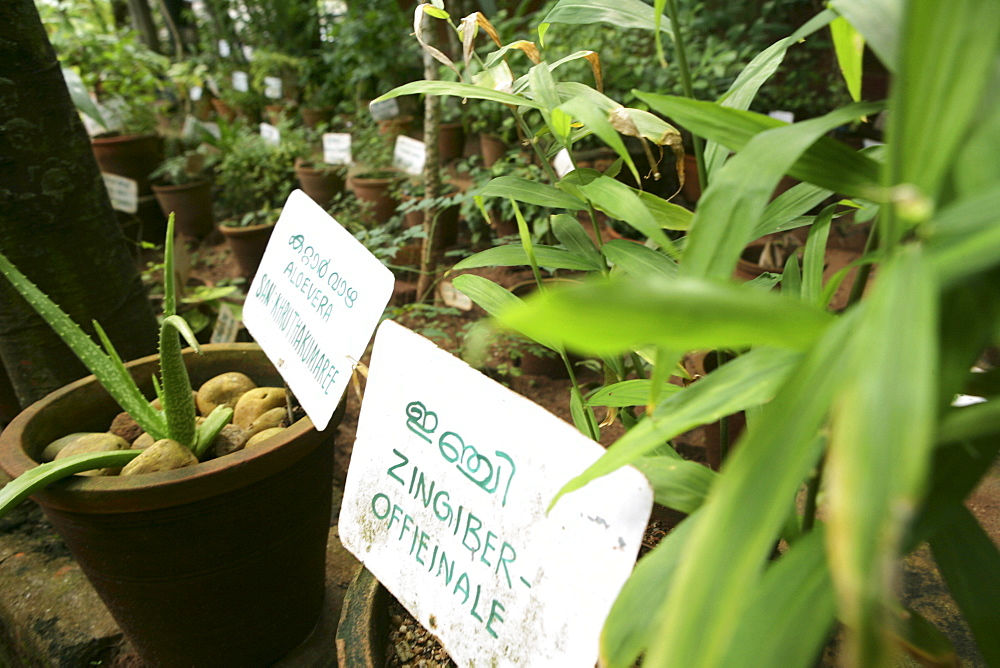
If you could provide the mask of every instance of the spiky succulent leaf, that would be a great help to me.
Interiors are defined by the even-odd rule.
[[[171,315],[163,319],[160,334],[160,355],[162,394],[161,400],[170,438],[194,450],[195,444],[195,405],[191,384],[182,354],[179,333],[200,353],[200,348],[189,325],[181,316]]]
[[[196,427],[196,436],[195,440],[194,453],[200,460],[205,452],[215,439],[221,429],[231,421],[233,414],[233,409],[224,405],[219,405],[199,424]]]

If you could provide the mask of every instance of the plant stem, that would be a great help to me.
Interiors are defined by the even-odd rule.
[[[816,468],[815,472],[810,478],[807,484],[807,495],[805,500],[805,504],[802,525],[802,530],[803,534],[808,533],[814,527],[817,510],[817,498],[825,466],[825,451]]]
[[[666,0],[668,13],[669,13],[673,31],[677,63],[680,72],[682,86],[685,96],[691,99],[696,99],[694,94],[690,70],[686,55],[686,51],[680,24],[676,0]],[[703,192],[708,186],[708,175],[704,158],[704,142],[700,136],[692,133],[692,139],[694,146],[699,175],[700,186]]]
[[[725,461],[728,454],[730,442],[729,423],[729,416],[725,416],[719,420],[720,448],[720,454],[719,458],[720,464]],[[721,368],[726,361],[725,353],[721,350],[715,350],[716,362],[716,369]]]

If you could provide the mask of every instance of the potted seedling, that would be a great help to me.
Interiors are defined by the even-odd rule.
[[[94,324],[102,345],[97,344],[0,254],[0,272],[46,320],[94,374],[62,388],[24,410],[0,434],[0,467],[14,479],[0,491],[0,514],[29,496],[39,503],[144,661],[151,665],[244,665],[277,660],[305,638],[316,622],[322,603],[332,475],[332,439],[322,437],[305,417],[280,432],[263,432],[284,422],[289,410],[281,380],[258,347],[247,343],[200,347],[186,322],[176,312],[171,219],[165,243],[164,310],[158,355],[123,364],[99,326]],[[245,441],[248,434],[260,435],[256,444]],[[182,351],[182,339],[193,347]],[[63,445],[53,461],[45,461]],[[192,381],[201,387],[195,396]]]
[[[385,223],[393,216],[399,204],[398,189],[405,178],[403,174],[393,167],[393,145],[379,132],[378,128],[370,118],[362,114],[352,133],[352,153],[355,163],[350,170],[348,180],[349,186],[359,200],[371,204],[369,220],[372,224]]]
[[[190,149],[166,160],[150,175],[153,191],[165,215],[175,214],[178,232],[184,236],[201,239],[209,235],[215,229],[212,196],[212,182],[208,174],[217,159],[217,154],[197,149]]]

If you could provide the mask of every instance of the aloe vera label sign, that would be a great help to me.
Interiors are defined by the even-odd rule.
[[[243,311],[243,323],[278,370],[319,430],[325,428],[349,383],[354,361],[362,356],[392,293],[394,278],[391,272],[343,227],[302,191],[296,190],[289,197],[275,226],[260,265],[249,289]]]
[[[539,406],[496,383],[422,337],[389,320],[377,332],[339,523],[342,542],[428,630],[437,635],[458,665],[592,666],[597,660],[599,634],[611,606],[634,565],[651,508],[653,492],[645,478],[633,468],[623,468],[563,497],[549,512],[548,507],[559,488],[601,456],[603,448]]]

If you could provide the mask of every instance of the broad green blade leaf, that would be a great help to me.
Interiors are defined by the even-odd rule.
[[[573,117],[580,121],[588,129],[599,137],[622,158],[637,182],[641,181],[639,173],[631,156],[623,141],[622,137],[609,120],[608,113],[594,106],[590,99],[578,96],[563,103],[560,108]]]
[[[842,16],[829,23],[839,67],[852,99],[856,102],[861,101],[862,67],[862,61],[864,49],[864,39],[861,34]]]
[[[530,263],[523,247],[519,243],[493,247],[466,258],[454,266],[453,270],[461,270],[478,267],[501,266],[514,266],[529,265]],[[595,265],[590,259],[558,247],[535,245],[533,248],[538,265],[551,268],[587,271],[600,271],[600,265]]]
[[[795,164],[818,152],[823,143],[821,139],[828,131],[876,108],[870,105],[850,105],[820,117],[792,125],[785,125],[755,135],[740,152],[726,163],[700,199],[680,270],[688,275],[724,278],[731,275],[741,253],[781,177]],[[837,163],[836,169],[847,169],[847,164]],[[746,113],[725,109],[726,113]],[[858,155],[843,147],[851,155]],[[835,165],[825,165],[826,170]]]
[[[653,487],[655,503],[690,515],[701,506],[718,474],[702,464],[668,456],[641,457],[631,464],[645,475]]]
[[[996,223],[996,212],[1000,210],[1000,185],[963,199],[938,213],[921,231],[927,238],[928,255],[938,274],[943,285],[950,286],[1000,263],[1000,227]]]
[[[755,591],[728,650],[728,658],[720,665],[771,666],[809,666],[817,656],[835,620],[836,606],[835,594],[825,558],[822,530],[816,529],[797,542],[768,568]],[[789,620],[794,620],[794,632],[789,631]]]
[[[537,109],[542,109],[540,104],[527,98],[503,92],[482,86],[457,82],[437,81],[415,81],[400,86],[380,96],[372,102],[377,102],[408,94],[449,95],[458,97],[488,100],[514,106],[520,106]]]
[[[557,239],[571,252],[584,259],[596,270],[603,271],[607,269],[604,257],[595,245],[593,241],[583,228],[581,224],[575,217],[565,214],[557,214],[551,218],[550,226]]]
[[[776,42],[756,56],[740,73],[729,89],[718,102],[721,106],[742,110],[748,109],[759,89],[771,76],[782,62],[788,48],[803,40],[830,22],[835,16],[831,11],[825,10],[806,23],[792,35]],[[709,175],[708,182],[728,156],[728,149],[714,141],[708,141],[705,148],[705,163]]]
[[[669,202],[652,193],[629,188],[637,194],[642,202],[653,215],[660,227],[667,229],[681,231],[687,230],[693,221],[694,215],[691,211],[679,205]]]
[[[898,39],[901,34],[904,2],[900,0],[832,0],[829,4],[836,12],[845,17],[856,30],[860,33],[871,48],[890,72],[896,72],[899,48]]]
[[[883,265],[866,305],[867,309],[853,328],[851,346],[845,366],[849,377],[833,409],[830,445],[827,460],[827,501],[830,563],[840,600],[840,617],[852,632],[847,652],[848,662],[858,665],[877,659],[886,652],[883,632],[884,616],[892,599],[891,574],[906,529],[926,479],[934,438],[937,361],[937,296],[931,270],[917,245],[900,250],[892,261]]]
[[[533,99],[539,103],[542,116],[553,135],[558,138],[563,137],[552,122],[551,111],[560,105],[561,101],[556,90],[555,82],[548,65],[545,61],[529,69],[528,76],[529,87]]]
[[[62,73],[72,100],[77,110],[83,113],[102,126],[108,128],[108,122],[104,117],[99,108],[90,97],[85,85],[80,76],[76,71],[68,68],[63,68]]]
[[[685,98],[645,93],[635,91],[636,95],[654,109],[693,131],[734,151],[742,151],[753,136],[766,130],[787,125],[767,116],[746,111],[726,108],[716,104],[691,100]],[[787,173],[799,179],[851,197],[863,197],[867,191],[867,187],[879,181],[879,166],[876,161],[824,135],[788,169]],[[834,113],[846,113],[849,120],[865,115],[873,114],[882,108],[879,104],[851,105]],[[767,141],[769,146],[775,147],[779,137],[774,136]]]
[[[800,183],[781,194],[767,205],[761,218],[751,235],[751,241],[771,233],[789,230],[804,225],[809,219],[803,215],[825,200],[831,195],[832,191],[807,183]]]
[[[782,294],[799,298],[801,294],[802,279],[798,256],[794,254],[788,258],[781,278]]]
[[[979,125],[968,138],[955,163],[955,184],[961,195],[967,196],[988,190],[1000,181],[1000,161],[995,160],[995,147],[1000,145],[1000,107],[994,100],[991,113]],[[994,90],[1000,89],[1000,85],[994,83],[992,86]]]
[[[630,578],[626,582],[613,605],[603,628],[600,640],[600,653],[602,664],[610,668],[631,668],[649,643],[651,638],[664,632],[657,622],[658,612],[666,599],[674,580],[673,575],[683,556],[689,535],[698,522],[700,513],[695,513],[684,520],[651,551],[640,559]]]
[[[896,611],[897,626],[889,631],[891,640],[902,647],[923,666],[959,666],[960,664],[956,651],[948,637],[919,613],[909,608],[901,608]]]
[[[960,143],[965,137],[987,85],[994,81],[997,54],[1000,47],[1000,3],[975,0],[956,0],[947,4],[923,0],[907,3],[904,17],[899,74],[892,92],[892,116],[887,128],[888,162],[890,184],[910,183],[934,202],[939,198]],[[888,232],[890,241],[900,238],[905,231],[897,226]],[[933,141],[928,141],[927,131],[933,127]],[[925,47],[930,43],[934,44],[933,50]]]
[[[929,540],[934,558],[952,594],[959,606],[975,637],[979,648],[988,665],[1000,665],[1000,634],[996,633],[1000,625],[1000,607],[996,606],[1000,598],[1000,555],[996,546],[964,505],[955,502],[949,517],[937,534]]]
[[[699,425],[715,421],[753,405],[768,401],[785,380],[801,357],[797,354],[775,349],[760,348],[743,355],[714,371],[683,390],[670,396],[659,405],[653,416],[645,418],[609,448],[604,455],[581,474],[566,484],[553,500],[553,504],[563,495],[582,487],[592,480],[612,472],[663,445],[666,441]]]
[[[105,468],[115,468],[123,466],[140,454],[142,450],[121,450],[117,451],[85,453],[69,456],[34,467],[0,488],[0,519],[22,501],[56,481],[84,471]]]
[[[586,183],[576,184],[577,188],[592,202],[595,207],[612,217],[627,223],[657,243],[663,248],[672,248],[672,243],[662,230],[660,221],[656,218],[640,196],[627,185],[604,175],[601,175]],[[573,183],[572,175],[563,179],[562,183]]]
[[[596,439],[600,433],[597,427],[597,422],[592,409],[583,405],[579,393],[575,392],[571,392],[570,397],[570,410],[574,425],[580,433],[590,438]]]
[[[753,429],[749,430],[730,453],[723,474],[719,476],[698,515],[703,517],[689,538],[682,563],[677,568],[658,628],[671,630],[654,638],[645,658],[646,665],[703,668],[723,665],[728,648],[742,621],[775,542],[786,523],[794,495],[819,458],[823,441],[818,435],[843,376],[841,360],[844,342],[850,339],[857,309],[840,318],[808,353],[771,401],[765,404]],[[728,363],[691,387],[695,387],[740,360]]]
[[[658,276],[669,279],[677,275],[677,264],[665,254],[639,243],[622,239],[616,239],[608,242],[603,245],[601,250],[605,257],[618,268],[635,278],[652,277]]]
[[[495,317],[499,313],[522,304],[521,300],[510,292],[489,280],[475,275],[467,274],[453,278],[452,282],[455,288],[468,296],[475,303]],[[543,335],[542,340],[521,332],[525,336],[550,349],[559,352],[560,348],[557,342]]]
[[[649,398],[652,383],[651,379],[631,379],[607,385],[601,388],[587,399],[586,404],[590,406],[605,406],[618,407],[643,406],[647,404]],[[679,386],[668,383],[661,383],[659,390],[661,395],[667,395],[682,390]]]
[[[729,285],[691,278],[670,280],[617,277],[611,280],[553,289],[501,314],[500,320],[516,329],[564,340],[566,345],[590,354],[607,354],[632,350],[649,343],[675,350],[714,349],[718,348],[737,349],[761,344],[801,350],[811,345],[831,321],[831,317],[822,311],[791,300],[740,285]]]
[[[587,25],[598,22],[604,22],[620,28],[633,28],[653,30],[656,21],[652,7],[639,0],[620,0],[610,3],[605,0],[560,0],[542,21],[539,30],[542,34],[549,24],[558,23],[577,25]],[[660,22],[660,30],[672,36],[671,24],[665,16]]]
[[[495,197],[512,198],[520,202],[558,209],[584,210],[588,207],[585,202],[566,192],[555,187],[520,177],[512,176],[501,176],[491,180],[475,194],[486,197]]]
[[[837,205],[830,205],[822,211],[810,229],[803,257],[802,298],[805,302],[819,306],[823,306],[822,298],[823,288],[823,276],[825,261],[825,254],[828,237],[833,215]]]

